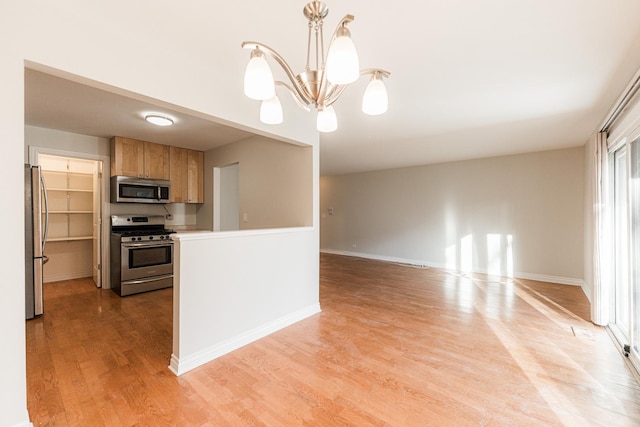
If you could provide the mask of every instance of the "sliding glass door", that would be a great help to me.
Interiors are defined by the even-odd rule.
[[[629,253],[631,305],[631,352],[630,357],[636,368],[640,372],[640,138],[636,138],[629,146],[629,193],[629,203],[630,207],[629,212],[630,217],[629,248]]]
[[[635,366],[640,372],[640,268],[639,264],[640,260],[640,138],[636,138],[633,142],[624,144],[612,153],[611,164],[612,191],[611,204],[613,216],[613,238],[614,322],[611,329],[619,342],[624,347]]]
[[[612,176],[613,234],[613,249],[614,307],[614,324],[612,329],[621,345],[626,345],[630,342],[631,332],[631,324],[630,317],[631,307],[629,282],[628,257],[628,249],[629,245],[628,232],[627,156],[627,146],[625,145],[613,153],[612,166]]]

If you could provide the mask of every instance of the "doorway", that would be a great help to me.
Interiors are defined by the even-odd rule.
[[[240,226],[239,215],[240,210],[239,203],[239,162],[222,167],[218,167],[214,168],[214,231],[230,231],[239,230]]]
[[[32,148],[31,164],[40,165],[47,189],[48,209],[48,229],[44,254],[50,259],[43,269],[43,282],[54,282],[87,277],[91,277],[96,287],[111,288],[107,269],[103,269],[102,265],[108,265],[108,243],[103,240],[105,235],[103,218],[107,216],[105,199],[104,160],[83,157],[79,154]]]

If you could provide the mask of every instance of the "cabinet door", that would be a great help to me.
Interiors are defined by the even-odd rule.
[[[171,183],[170,202],[181,203],[186,203],[188,194],[188,168],[187,166],[188,162],[187,149],[170,146],[170,179]]]
[[[111,176],[118,175],[136,177],[144,177],[144,142],[122,137],[114,137],[111,141]]]
[[[170,180],[169,155],[169,146],[148,142],[144,142],[144,166],[145,178]]]
[[[188,186],[187,203],[203,203],[204,201],[203,189],[204,169],[203,152],[200,151],[188,150]]]

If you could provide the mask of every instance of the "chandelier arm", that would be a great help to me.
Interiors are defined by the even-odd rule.
[[[297,80],[295,75],[290,67],[282,57],[275,51],[269,47],[259,42],[246,41],[241,44],[242,49],[258,49],[270,55],[283,69],[292,83],[295,91],[301,99],[305,101],[306,105],[313,102],[304,91]]]
[[[348,85],[339,85],[331,87],[325,95],[323,99],[323,105],[326,106],[332,105],[341,95]],[[382,69],[372,68],[368,68],[360,71],[360,76],[362,76],[378,74],[388,79],[391,73],[387,71]]]
[[[327,85],[326,68],[324,65],[324,58],[323,58],[323,67],[321,71],[321,75],[317,105],[324,105],[327,93]],[[335,39],[338,32],[340,28],[344,27],[355,19],[353,15],[348,14],[340,21],[332,35],[327,52],[330,51]],[[334,99],[332,102],[336,101]],[[323,57],[324,57],[324,52],[323,53]]]
[[[368,68],[360,71],[360,76],[371,75],[376,74],[376,73],[386,78],[387,78],[392,74],[388,71],[382,69],[374,68]]]
[[[284,82],[280,81],[275,81],[275,84],[286,88],[292,97],[296,102],[298,106],[308,112],[310,111],[310,108],[306,105],[304,101],[293,88]]]
[[[329,106],[336,102],[348,85],[336,85],[338,86],[334,86],[329,90],[324,99],[324,106]]]

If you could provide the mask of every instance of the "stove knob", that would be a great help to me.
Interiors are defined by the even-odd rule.
[[[141,237],[137,237],[138,242],[139,241],[143,239]]]
[[[149,236],[149,240],[153,240],[154,238],[154,236]]]

